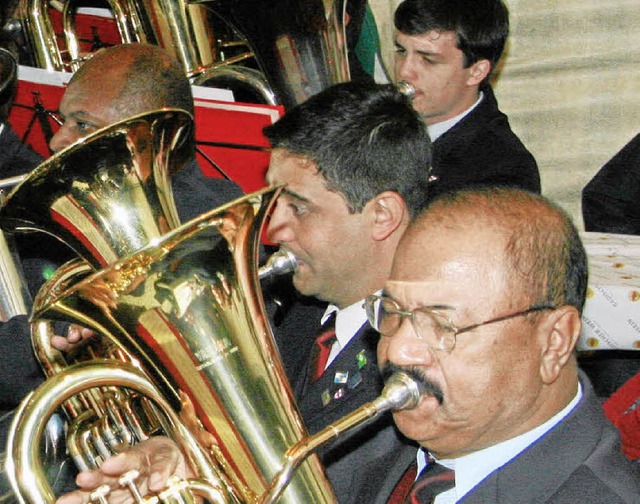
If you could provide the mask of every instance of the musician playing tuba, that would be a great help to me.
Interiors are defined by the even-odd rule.
[[[296,301],[273,314],[275,334],[283,363],[307,428],[312,435],[379,395],[383,384],[376,362],[377,333],[368,325],[362,304],[365,297],[380,290],[389,273],[394,250],[406,226],[425,204],[427,173],[430,160],[430,142],[424,126],[406,98],[390,86],[359,83],[335,84],[294,108],[264,132],[274,147],[266,182],[287,185],[277,202],[267,228],[268,237],[296,255],[299,265],[292,278]],[[392,471],[394,461],[415,458],[416,448],[399,437],[389,414],[384,414],[364,429],[321,449],[320,455],[339,502],[385,501],[399,476]],[[184,460],[168,440],[152,439],[105,463],[104,472],[80,473],[82,489],[63,502],[82,502],[92,490],[104,483],[117,487],[115,475],[137,466],[143,476],[154,475],[149,483],[156,491],[170,473],[185,470]],[[313,375],[316,358],[315,340],[324,320],[336,313],[336,338],[320,378]]]
[[[95,130],[135,115],[163,108],[179,108],[193,115],[194,108],[190,85],[181,67],[158,46],[133,44],[116,46],[101,50],[75,73],[68,85],[60,105],[63,125],[53,137],[50,146],[53,151],[58,151],[80,140]],[[2,338],[2,342],[11,342],[6,354],[12,356],[0,362],[0,394],[2,410],[7,413],[16,407],[24,395],[42,381],[43,374],[32,352],[27,318],[22,316],[5,323],[0,329],[10,335],[12,339]],[[182,169],[173,177],[172,183],[179,219],[185,221],[242,195],[241,189],[229,180],[205,177],[197,163],[194,150]],[[31,292],[35,294],[51,271],[75,255],[57,240],[44,233],[17,235],[19,250]],[[54,337],[54,345],[63,350],[68,350],[83,337],[89,337],[93,332],[72,325],[67,335]],[[3,445],[10,419],[5,415],[1,425]]]

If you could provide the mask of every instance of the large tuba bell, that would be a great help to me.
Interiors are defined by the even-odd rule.
[[[101,130],[60,151],[37,167],[17,186],[13,189],[0,209],[0,224],[5,230],[21,232],[36,231],[48,233],[59,239],[95,268],[100,268],[138,249],[176,227],[179,221],[173,197],[170,178],[193,155],[192,118],[187,112],[174,109],[165,109],[136,116]]]

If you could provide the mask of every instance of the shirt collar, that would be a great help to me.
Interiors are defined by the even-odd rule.
[[[427,126],[429,136],[432,142],[441,136],[449,130],[475,109],[483,99],[484,94],[481,90],[479,94],[478,100],[470,107],[459,115],[441,122],[430,125]]]
[[[327,308],[321,319],[323,325],[332,313],[336,311],[336,321],[335,325],[336,331],[336,338],[341,348],[344,348],[367,321],[366,312],[364,308],[364,300],[360,300],[345,308],[341,309],[334,305],[330,304]]]

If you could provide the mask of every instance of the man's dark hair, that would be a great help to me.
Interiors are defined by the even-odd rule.
[[[578,232],[569,215],[560,207],[546,198],[520,189],[494,187],[470,189],[444,195],[433,200],[427,212],[437,211],[444,221],[461,221],[475,225],[488,224],[506,237],[505,259],[509,273],[513,280],[512,296],[520,292],[529,297],[530,305],[574,306],[582,313],[586,296],[588,279],[587,256]]]
[[[466,68],[479,60],[486,59],[490,61],[492,71],[502,55],[509,31],[509,16],[507,6],[500,0],[404,0],[395,11],[394,20],[395,28],[406,35],[419,35],[434,30],[440,32],[448,31],[456,34],[457,47],[464,53]]]
[[[400,194],[407,205],[410,215],[414,216],[426,205],[427,187],[431,157],[431,145],[424,123],[413,109],[409,100],[392,86],[360,81],[334,85],[288,111],[275,123],[265,128],[264,133],[273,148],[281,148],[310,160],[316,164],[319,172],[326,180],[327,188],[343,195],[351,212],[360,212],[368,201],[384,191],[394,191]]]

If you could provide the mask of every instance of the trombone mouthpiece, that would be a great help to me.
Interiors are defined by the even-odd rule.
[[[414,99],[413,98],[415,94],[415,90],[412,85],[405,81],[398,81],[396,85],[397,88],[400,93],[405,95],[406,96],[410,99]]]

